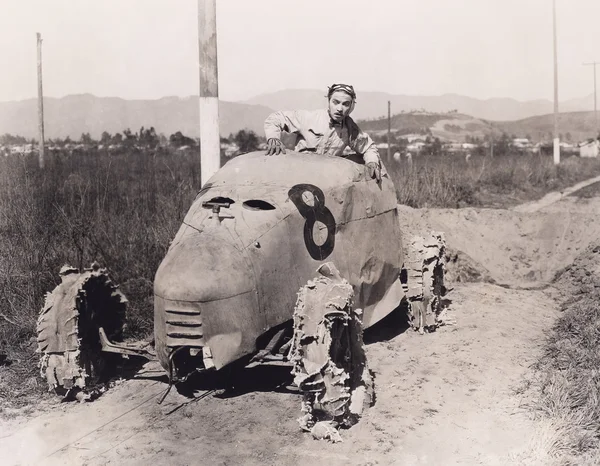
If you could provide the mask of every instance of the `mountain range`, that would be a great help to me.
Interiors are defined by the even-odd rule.
[[[45,133],[47,138],[70,137],[77,140],[82,133],[90,133],[92,137],[98,138],[104,130],[110,133],[120,132],[127,128],[135,132],[142,127],[154,127],[157,132],[169,135],[177,131],[192,137],[199,137],[199,110],[197,97],[166,97],[154,100],[129,100],[112,97],[99,97],[89,94],[80,94],[58,98],[44,97]],[[500,122],[497,126],[511,128],[511,132],[521,132],[519,122],[515,121],[552,113],[553,105],[550,100],[538,100],[522,102],[507,98],[499,98],[483,100],[454,94],[447,94],[439,96],[420,96],[394,95],[381,92],[359,92],[353,117],[358,120],[375,120],[387,115],[387,102],[390,101],[393,114],[418,110],[441,113],[455,110],[459,113],[479,119]],[[258,96],[242,102],[220,101],[220,132],[225,136],[243,129],[249,129],[262,136],[264,118],[275,109],[314,109],[324,107],[326,100],[321,90],[286,90]],[[22,101],[0,102],[0,134],[8,133],[33,138],[37,137],[37,99],[27,99]],[[562,102],[559,107],[562,112],[584,111],[593,108],[593,94],[586,97]],[[547,119],[542,118],[535,130],[540,134],[548,131]]]
[[[104,130],[112,134],[128,128],[135,132],[142,127],[154,127],[157,132],[167,135],[180,131],[187,136],[199,137],[199,109],[198,98],[191,96],[186,98],[168,97],[155,100],[130,100],[108,97],[97,97],[90,94],[83,94],[56,98],[44,97],[45,138],[63,138],[67,136],[73,139],[78,139],[82,133],[88,133],[98,139]],[[244,128],[262,133],[264,119],[272,110],[261,105],[256,105],[219,101],[220,133],[225,136]],[[37,99],[28,99],[23,101],[0,102],[0,134],[8,133],[29,138],[37,138]]]
[[[421,96],[395,95],[382,92],[358,92],[356,107],[352,115],[354,119],[371,119],[387,116],[387,102],[390,101],[392,114],[422,110],[435,113],[441,113],[455,110],[459,113],[482,119],[494,121],[512,121],[527,118],[532,116],[553,113],[553,101],[542,99],[523,102],[509,98],[478,99],[455,94],[446,94],[439,96]],[[314,90],[286,90],[257,96],[242,103],[260,105],[277,109],[288,109],[299,108],[314,109],[323,107],[326,102],[324,91]],[[587,111],[594,108],[593,94],[581,98],[568,100],[560,103],[560,112]]]

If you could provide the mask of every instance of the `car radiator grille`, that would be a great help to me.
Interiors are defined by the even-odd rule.
[[[176,310],[166,310],[166,324],[167,346],[172,348],[181,346],[194,347],[204,347],[202,322],[199,310],[189,309],[178,309]]]

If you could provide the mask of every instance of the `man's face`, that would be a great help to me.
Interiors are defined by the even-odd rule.
[[[352,97],[346,93],[342,91],[335,91],[331,96],[329,100],[329,112],[330,116],[333,120],[337,122],[341,122],[345,117],[349,115],[352,107]]]

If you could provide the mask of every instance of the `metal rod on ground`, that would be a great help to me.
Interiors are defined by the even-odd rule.
[[[217,36],[216,25],[216,0],[198,0],[199,70],[199,81],[200,143],[201,185],[205,184],[211,176],[215,174],[220,167],[219,107],[218,96]]]
[[[558,75],[557,52],[556,14],[556,0],[553,0],[553,46],[554,68],[554,129],[553,154],[554,164],[560,164],[560,146],[558,122]]]
[[[391,110],[391,103],[392,102],[388,101],[388,122],[387,143],[387,160],[388,164],[391,163]]]
[[[44,127],[43,104],[42,72],[42,39],[40,33],[36,33],[37,41],[37,66],[38,88],[38,126],[39,148],[39,168],[44,169],[44,159],[45,153],[44,148],[45,144],[44,137]]]
[[[596,80],[596,65],[600,63],[600,62],[595,62],[585,63],[582,65],[587,66],[591,65],[593,66],[594,88],[594,122],[595,126],[594,127],[595,137],[597,137],[599,132],[598,125],[597,103]]]

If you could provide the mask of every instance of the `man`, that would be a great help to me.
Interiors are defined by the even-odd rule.
[[[268,145],[266,155],[277,155],[281,153],[285,154],[285,149],[281,139],[281,131],[297,134],[297,138],[295,150],[299,152],[307,151],[330,155],[341,156],[345,148],[349,147],[362,156],[367,167],[370,177],[380,182],[382,174],[382,166],[377,147],[369,136],[361,130],[349,115],[353,111],[356,101],[356,95],[352,86],[344,84],[333,84],[328,91],[328,108],[314,111],[303,110],[274,112],[265,119],[264,128]]]

